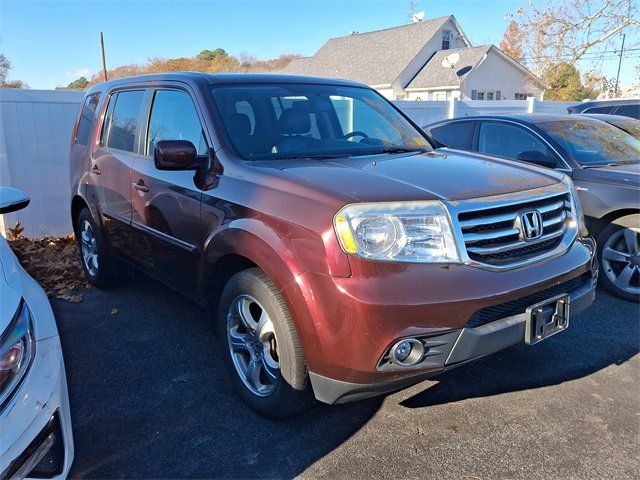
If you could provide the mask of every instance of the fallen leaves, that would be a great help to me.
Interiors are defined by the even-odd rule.
[[[76,291],[90,287],[85,279],[81,259],[75,238],[71,235],[59,238],[53,237],[45,237],[38,239],[29,239],[19,236],[10,240],[9,244],[25,269],[43,288],[48,296],[63,299],[73,303],[79,303],[83,301],[83,295]]]

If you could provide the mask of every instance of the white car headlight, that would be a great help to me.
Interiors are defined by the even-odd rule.
[[[0,407],[8,397],[9,397],[26,373],[33,357],[34,349],[34,342],[31,327],[31,319],[29,311],[24,301],[22,301],[10,324],[0,336]]]
[[[456,246],[452,226],[446,209],[439,201],[417,201],[411,202],[368,203],[346,205],[334,218],[334,227],[342,249],[347,253],[373,260],[425,263],[459,263],[460,259]]]
[[[573,216],[576,222],[577,228],[580,236],[584,237],[588,236],[588,232],[583,212],[581,203],[578,192],[571,178],[564,174],[563,182],[570,189],[572,201],[572,208]]]

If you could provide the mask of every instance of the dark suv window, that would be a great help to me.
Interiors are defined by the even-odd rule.
[[[478,141],[478,152],[509,158],[516,158],[521,154],[527,152],[530,157],[530,152],[534,151],[541,152],[547,159],[555,159],[554,155],[543,141],[531,132],[519,126],[506,123],[496,122],[481,122],[480,127]]]
[[[152,156],[155,142],[162,140],[187,140],[193,143],[199,155],[207,154],[207,146],[203,135],[201,123],[192,100],[187,92],[176,90],[158,90],[155,95],[151,113],[147,143],[147,154]]]
[[[603,114],[611,114],[615,106],[601,106],[599,107],[592,107],[587,109],[582,113]]]
[[[99,101],[100,94],[92,94],[87,97],[83,106],[80,117],[76,134],[76,143],[85,146],[89,144],[90,136],[96,117],[96,112]]]
[[[626,116],[631,118],[640,119],[640,104],[635,105],[626,105],[618,106],[614,113],[617,115]]]
[[[452,148],[464,150],[472,150],[472,142],[475,125],[475,121],[459,121],[435,127],[430,129],[430,134],[440,145]]]
[[[105,132],[107,132],[107,147],[131,152],[135,151],[137,129],[145,92],[141,90],[135,91],[125,91],[117,93],[117,98],[110,100],[115,103],[110,115],[105,124]]]

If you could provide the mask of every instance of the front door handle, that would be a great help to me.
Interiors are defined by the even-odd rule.
[[[91,169],[91,173],[95,174],[96,175],[100,175],[102,173],[97,164],[94,164],[93,168]]]
[[[145,185],[143,180],[141,179],[136,183],[132,183],[133,188],[139,191],[143,192],[147,192],[149,191],[149,187]]]

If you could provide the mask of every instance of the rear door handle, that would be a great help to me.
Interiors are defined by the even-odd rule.
[[[91,170],[91,174],[92,173],[96,175],[100,175],[102,173],[97,164],[95,164]]]
[[[132,183],[133,188],[139,191],[143,192],[147,192],[149,191],[149,187],[145,185],[143,180],[140,180],[136,183]]]

